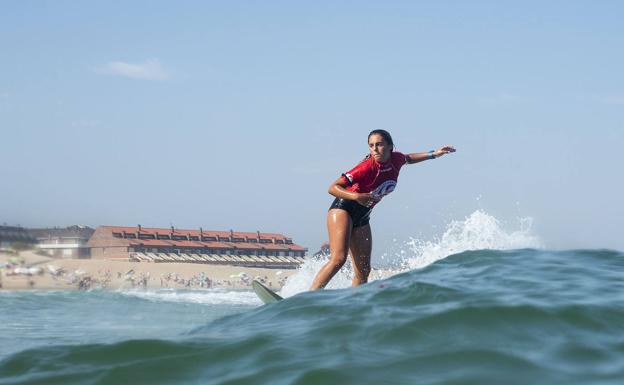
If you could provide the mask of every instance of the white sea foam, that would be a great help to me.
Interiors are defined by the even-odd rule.
[[[279,294],[284,297],[289,297],[298,293],[309,290],[309,288],[313,280],[317,273],[328,260],[328,255],[316,258],[310,258],[299,268],[297,272],[289,277]],[[332,289],[348,287],[350,286],[353,273],[350,260],[348,260],[343,267],[334,277],[327,286],[328,289]]]
[[[129,290],[119,291],[120,294],[128,296],[136,297],[152,301],[164,302],[188,303],[214,305],[248,305],[255,306],[261,304],[261,302],[254,293],[250,291],[217,289],[209,289],[205,290],[187,291],[163,290],[158,290],[154,291],[146,290]]]
[[[448,256],[470,250],[481,250],[486,249],[505,250],[525,248],[540,248],[542,244],[538,237],[532,234],[532,218],[522,218],[518,219],[517,229],[511,230],[504,229],[500,221],[493,216],[478,210],[463,220],[456,220],[447,225],[446,230],[442,236],[431,241],[424,241],[412,237],[406,244],[408,251],[404,261],[404,266],[410,270],[427,266]]]
[[[532,218],[520,218],[514,229],[508,230],[493,216],[481,210],[477,210],[463,220],[455,220],[449,223],[442,235],[431,240],[423,240],[416,238],[397,244],[396,250],[385,253],[380,257],[383,264],[391,267],[373,270],[370,281],[384,278],[407,271],[425,267],[448,256],[470,250],[494,249],[503,250],[526,248],[541,248],[541,241],[531,232]],[[307,290],[319,269],[328,261],[328,255],[320,258],[310,258],[301,267],[298,272],[290,277],[280,293],[284,298]],[[352,269],[349,261],[345,266],[332,280],[327,288],[343,288],[351,285]],[[376,265],[374,256],[371,264]]]

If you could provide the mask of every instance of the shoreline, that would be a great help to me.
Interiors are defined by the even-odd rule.
[[[217,288],[250,289],[252,279],[258,279],[270,288],[278,290],[282,287],[288,277],[296,273],[299,269],[285,269],[185,263],[157,263],[91,259],[56,259],[43,256],[30,252],[23,252],[18,256],[0,253],[0,261],[5,267],[0,269],[0,290],[45,290],[134,289],[138,288],[151,289],[202,289]],[[21,260],[19,264],[6,265],[17,259]]]

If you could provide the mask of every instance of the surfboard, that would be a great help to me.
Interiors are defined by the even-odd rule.
[[[283,299],[283,298],[259,282],[253,279],[252,283],[252,287],[254,291],[261,301],[266,304],[271,303],[277,302]]]

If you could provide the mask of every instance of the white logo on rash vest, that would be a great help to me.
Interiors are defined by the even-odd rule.
[[[376,195],[381,197],[389,194],[394,190],[397,183],[396,181],[392,180],[388,180],[384,182],[373,191],[372,192],[373,195]]]

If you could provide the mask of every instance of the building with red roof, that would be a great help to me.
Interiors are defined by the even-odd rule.
[[[99,226],[86,244],[93,259],[116,259],[152,262],[179,262],[225,264],[284,268],[295,267],[303,262],[307,249],[294,243],[290,237],[275,233],[220,231],[198,229],[154,228],[146,228],[139,225],[135,227],[113,226]]]

